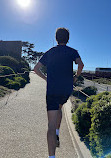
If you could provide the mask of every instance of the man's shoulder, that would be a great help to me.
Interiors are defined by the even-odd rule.
[[[69,46],[65,46],[68,47],[66,48],[74,52],[78,52],[76,49]]]
[[[45,52],[45,54],[46,54],[55,50],[57,47],[55,46],[56,47],[52,47]]]

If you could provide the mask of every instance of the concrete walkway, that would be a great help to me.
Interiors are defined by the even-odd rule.
[[[30,83],[26,85],[26,87],[22,89],[21,89],[17,92],[12,93],[9,97],[7,104],[6,103],[8,96],[5,97],[5,98],[0,101],[0,158],[48,158],[47,139],[46,137],[47,133],[47,115],[45,98],[46,88],[46,82],[38,77],[37,75],[31,73],[30,75],[31,79]],[[63,118],[60,131],[60,135],[61,147],[56,149],[56,158],[76,158],[81,157],[78,153],[76,146],[74,147],[67,124],[64,114],[64,108],[63,111]]]

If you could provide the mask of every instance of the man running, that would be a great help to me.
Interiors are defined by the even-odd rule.
[[[47,84],[46,100],[47,106],[48,125],[47,138],[48,146],[49,158],[55,158],[55,153],[56,147],[60,145],[59,137],[59,133],[62,117],[62,107],[64,103],[66,103],[73,90],[73,83],[76,82],[83,69],[84,65],[77,51],[77,50],[67,46],[66,45],[69,39],[69,31],[65,28],[58,28],[56,31],[56,40],[58,44],[58,45],[48,50],[41,58],[37,64],[34,68],[35,73],[39,76],[45,80],[46,80]],[[73,62],[74,60],[77,65],[78,63],[78,68],[75,76],[73,78]],[[42,73],[40,69],[41,69],[43,65],[47,67],[47,76],[46,76]]]

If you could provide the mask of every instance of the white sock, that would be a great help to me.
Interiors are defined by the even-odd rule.
[[[54,156],[49,156],[49,158],[55,158],[55,154]]]
[[[56,135],[60,136],[59,135],[59,129],[56,129]]]

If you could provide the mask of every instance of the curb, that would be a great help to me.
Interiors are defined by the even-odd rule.
[[[89,150],[85,145],[84,142],[81,142],[80,138],[76,130],[75,131],[75,127],[71,119],[72,115],[71,110],[72,103],[71,105],[70,97],[65,105],[64,103],[63,110],[64,108],[65,117],[69,131],[69,133],[70,133],[73,145],[77,153],[78,157],[79,158],[93,158],[91,155],[90,151]]]

